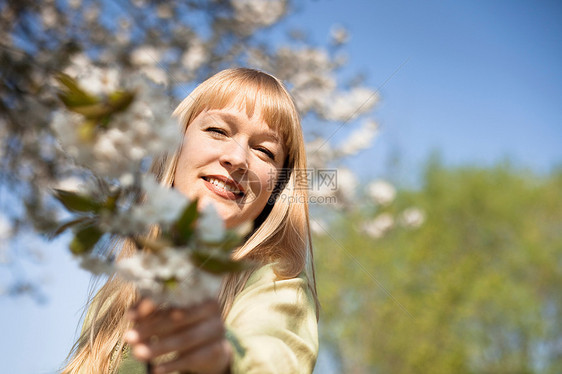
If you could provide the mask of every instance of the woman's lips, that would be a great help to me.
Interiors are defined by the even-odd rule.
[[[235,200],[242,199],[244,196],[243,188],[237,183],[224,177],[220,176],[207,176],[202,178],[206,187],[213,192],[219,196],[226,199],[231,200]],[[237,189],[241,192],[236,193],[225,188],[217,185],[210,181],[211,179],[215,179],[227,184],[233,188]]]

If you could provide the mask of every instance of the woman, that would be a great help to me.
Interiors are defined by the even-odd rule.
[[[258,264],[254,269],[225,278],[218,298],[189,309],[158,309],[148,300],[141,301],[131,286],[116,278],[110,279],[100,290],[91,303],[81,336],[74,348],[72,357],[63,373],[141,372],[143,366],[133,359],[153,362],[153,372],[240,373],[310,373],[315,363],[318,348],[317,335],[317,300],[309,228],[306,186],[295,186],[296,171],[306,169],[304,144],[300,121],[292,98],[279,80],[263,72],[241,68],[222,71],[201,84],[175,110],[185,136],[182,147],[173,155],[153,166],[153,171],[162,184],[172,186],[192,199],[198,198],[201,206],[213,203],[229,228],[245,222],[253,222],[254,229],[244,244],[233,253],[234,259],[248,259]],[[130,255],[134,249],[124,245],[120,258]]]

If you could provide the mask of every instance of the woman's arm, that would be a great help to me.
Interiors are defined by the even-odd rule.
[[[311,373],[317,358],[318,348],[317,325],[315,303],[308,289],[308,284],[304,276],[285,280],[276,280],[272,264],[261,268],[251,276],[245,288],[237,297],[225,321],[227,328],[238,340],[244,354],[237,349],[233,349],[232,373],[282,374]]]
[[[317,324],[314,302],[305,277],[277,280],[271,264],[257,270],[249,279],[244,289],[236,298],[223,325],[217,301],[210,301],[190,309],[173,309],[157,311],[154,304],[146,299],[133,309],[130,316],[136,321],[135,328],[126,334],[126,340],[131,346],[132,353],[142,361],[177,352],[176,356],[170,361],[154,366],[154,372],[189,371],[200,373],[223,373],[229,370],[232,374],[253,373],[265,374],[300,373],[312,373],[318,351]],[[225,338],[225,324],[229,340]]]

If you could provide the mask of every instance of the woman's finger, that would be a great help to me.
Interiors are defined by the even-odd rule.
[[[198,323],[204,319],[220,317],[220,307],[216,301],[209,301],[199,305],[188,309],[176,308],[158,311],[143,319],[137,319],[135,327],[126,334],[125,338],[128,343],[134,343],[146,341],[155,335],[162,337],[173,333],[190,325]]]
[[[174,360],[156,365],[154,368],[154,373],[159,374],[163,374],[178,371],[191,371],[203,374],[206,373],[224,373],[230,364],[232,355],[232,350],[229,343],[224,339],[220,339],[212,343],[191,351],[180,354],[178,358]]]
[[[148,359],[152,359],[164,354],[172,352],[186,352],[207,345],[211,342],[222,339],[225,332],[224,326],[220,318],[210,318],[165,336],[159,335],[157,339],[151,339],[147,342],[139,344],[133,345],[133,353],[139,358],[144,360]]]
[[[133,321],[147,317],[154,312],[157,308],[156,304],[149,299],[143,298],[133,307],[128,310],[127,316]]]

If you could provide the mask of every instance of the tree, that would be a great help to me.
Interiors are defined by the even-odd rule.
[[[285,30],[281,21],[295,9],[295,3],[285,0],[216,0],[161,1],[131,0],[107,1],[81,0],[17,1],[5,0],[0,3],[0,161],[0,187],[10,199],[3,203],[2,232],[6,241],[31,228],[43,232],[53,230],[52,218],[57,216],[59,208],[49,196],[48,187],[72,184],[85,177],[69,166],[66,155],[59,149],[50,124],[53,111],[60,107],[52,77],[59,71],[75,72],[97,69],[102,80],[116,79],[120,82],[140,71],[156,83],[164,86],[170,104],[162,110],[169,110],[187,93],[194,83],[225,67],[241,65],[266,69],[286,82],[294,95],[302,116],[310,120],[308,130],[313,167],[334,163],[368,146],[375,133],[376,125],[368,116],[378,97],[374,91],[362,85],[360,80],[341,81],[339,71],[345,63],[340,54],[348,35],[344,29],[334,29],[330,45],[316,46],[308,42],[302,30],[287,30],[288,36],[280,38],[281,44],[273,44],[268,36]],[[369,136],[351,138],[339,148],[331,147],[325,138],[346,123],[357,124],[356,120],[363,117],[364,121],[359,129]],[[21,280],[8,288],[12,294],[31,289],[33,285]],[[13,251],[9,245],[2,251]]]
[[[562,330],[559,322],[562,316],[562,299],[559,289],[562,279],[562,170],[558,169],[543,177],[505,165],[486,169],[471,167],[446,168],[433,160],[428,164],[420,189],[399,191],[396,202],[386,208],[386,213],[393,213],[412,203],[426,211],[426,222],[416,230],[391,230],[380,240],[374,241],[363,233],[360,223],[376,213],[370,206],[355,213],[353,218],[342,217],[331,236],[316,239],[319,289],[324,309],[324,339],[339,348],[346,373],[555,373],[562,369]]]

